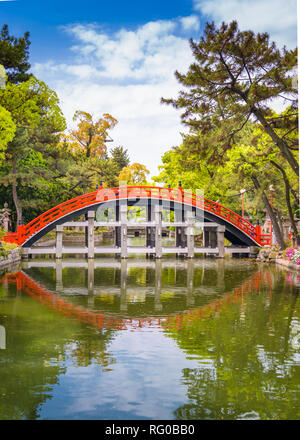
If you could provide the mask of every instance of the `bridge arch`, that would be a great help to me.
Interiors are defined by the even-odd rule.
[[[16,233],[8,233],[3,239],[4,241],[16,243],[23,247],[30,247],[38,240],[57,226],[73,219],[73,218],[92,210],[96,211],[101,206],[120,206],[123,204],[130,206],[144,204],[146,207],[150,200],[152,206],[158,204],[168,209],[179,212],[183,210],[184,212],[193,211],[197,220],[208,222],[214,222],[225,226],[225,237],[232,243],[236,245],[255,246],[262,246],[266,244],[270,244],[270,235],[262,235],[260,226],[255,226],[242,217],[222,205],[191,193],[182,192],[181,188],[176,189],[144,186],[126,186],[124,187],[111,188],[105,189],[101,188],[96,191],[76,197],[61,204],[51,209],[34,219],[26,225],[19,225]]]

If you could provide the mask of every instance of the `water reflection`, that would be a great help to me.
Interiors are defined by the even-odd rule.
[[[64,260],[58,261],[33,260],[23,265],[22,270],[3,275],[0,284],[0,324],[6,331],[6,349],[0,351],[0,419],[66,418],[151,419],[211,419],[300,418],[299,405],[300,363],[300,318],[296,275],[270,266],[259,267],[249,260],[129,260]]]
[[[224,291],[228,290],[232,297],[234,285],[238,286],[238,292],[248,288],[249,284],[248,278],[257,279],[251,275],[252,264],[246,265],[243,271],[236,272],[237,266],[228,264],[226,276],[224,278],[224,262],[196,262],[192,260],[184,261],[143,261],[130,263],[126,260],[116,261],[76,261],[76,268],[74,261],[66,261],[60,260],[54,264],[50,262],[32,262],[23,264],[24,270],[9,275],[5,278],[11,283],[15,283],[19,291],[23,291],[49,307],[80,321],[92,324],[99,328],[108,328],[125,329],[131,327],[155,326],[163,321],[173,321],[180,322],[183,314],[193,316],[195,307],[198,316],[208,310],[217,310],[224,301]],[[45,272],[46,268],[54,273]],[[55,273],[55,291],[53,280]],[[235,299],[239,294],[235,290]],[[240,283],[245,278],[244,284]]]

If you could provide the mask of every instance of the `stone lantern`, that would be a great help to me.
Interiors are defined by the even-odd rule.
[[[11,227],[11,218],[10,220],[11,213],[11,209],[8,208],[8,205],[6,201],[4,204],[4,208],[0,210],[0,223],[3,229],[7,232],[8,232],[10,227]]]

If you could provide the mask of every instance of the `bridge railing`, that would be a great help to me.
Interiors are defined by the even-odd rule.
[[[271,244],[271,236],[267,234],[262,235],[260,226],[254,226],[247,220],[219,203],[210,200],[196,194],[191,193],[179,188],[175,189],[150,186],[123,186],[125,187],[107,188],[103,188],[87,194],[82,195],[62,203],[52,208],[31,221],[26,225],[19,225],[16,233],[8,233],[2,240],[15,243],[21,245],[28,239],[46,226],[68,214],[99,202],[104,201],[122,199],[143,198],[164,199],[194,206],[209,212],[219,217],[224,219],[241,230],[260,245]]]

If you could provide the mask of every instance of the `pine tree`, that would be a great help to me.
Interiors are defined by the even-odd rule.
[[[219,130],[218,137],[221,149],[226,150],[233,144],[235,135],[253,118],[258,121],[277,147],[295,174],[299,176],[299,168],[294,149],[283,135],[279,135],[272,121],[268,120],[270,113],[269,102],[274,98],[283,97],[292,101],[293,112],[285,115],[287,120],[291,117],[297,115],[297,100],[296,91],[293,86],[291,72],[297,65],[297,49],[288,51],[284,46],[283,51],[278,50],[275,43],[270,41],[268,33],[261,33],[255,34],[251,31],[241,32],[238,28],[237,21],[227,24],[223,23],[218,30],[213,23],[207,23],[204,34],[199,43],[189,40],[195,60],[185,75],[175,71],[176,79],[189,90],[181,91],[177,99],[161,99],[165,103],[170,104],[179,109],[183,109],[182,120],[194,135],[193,142],[198,142],[198,147],[205,150],[205,142],[200,142],[199,137],[208,136],[212,132],[216,132],[222,121],[222,130]]]
[[[29,37],[29,32],[26,32],[23,37],[19,38],[14,37],[9,35],[8,27],[7,24],[4,24],[1,30],[0,37],[0,63],[4,66],[6,73],[8,77],[8,81],[17,84],[21,82],[29,80],[30,74],[26,72],[30,69],[29,58],[29,48],[30,44]]]

